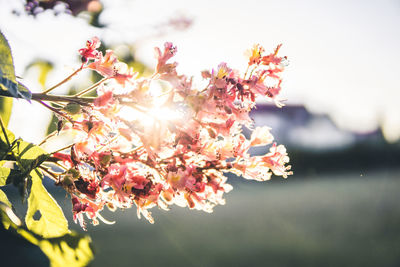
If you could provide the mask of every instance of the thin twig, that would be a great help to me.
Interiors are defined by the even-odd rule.
[[[73,72],[73,73],[63,80],[52,87],[44,91],[43,94],[46,94],[60,86],[69,80],[74,76],[80,71],[83,69],[83,65],[78,69]]]
[[[40,169],[48,174],[51,179],[52,177],[54,181],[58,182],[58,179],[57,174],[56,174],[52,172],[46,168],[40,165],[39,167]]]
[[[88,98],[90,97],[81,98],[73,96],[68,96],[52,95],[48,95],[41,93],[32,93],[32,100],[39,101],[46,101],[61,102],[65,102],[70,103],[70,102],[79,104],[84,105],[94,102],[95,98]]]
[[[249,70],[250,65],[247,66],[244,76],[243,77],[245,80],[247,75],[247,74]]]
[[[65,171],[69,170],[67,169],[69,168],[67,168],[61,164],[57,162],[51,162],[54,164],[59,167]]]
[[[66,146],[55,151],[49,154],[54,155],[52,154],[57,153],[61,151],[72,147],[74,144],[69,144],[71,145]]]
[[[107,80],[108,79],[110,78],[104,78],[93,85],[74,95],[72,96],[77,97],[79,97],[87,93],[96,88],[101,84]]]
[[[47,140],[56,135],[57,132],[58,134],[58,131],[56,130],[54,131],[45,137],[38,145],[39,146],[40,146],[47,142]]]
[[[66,115],[61,112],[58,110],[54,108],[42,101],[37,101],[41,104],[50,110],[66,119],[70,122],[73,123],[74,121]]]

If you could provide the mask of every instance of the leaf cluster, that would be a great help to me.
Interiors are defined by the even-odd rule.
[[[93,258],[93,252],[91,246],[91,241],[89,237],[69,230],[67,221],[60,207],[43,185],[43,175],[40,168],[45,161],[49,159],[49,155],[40,147],[16,137],[13,133],[6,128],[9,118],[11,106],[4,97],[0,97],[0,185],[0,230],[5,230],[23,238],[41,249],[49,259],[51,266],[86,266]],[[30,100],[32,93],[16,79],[10,48],[6,39],[0,32],[0,95]],[[27,211],[23,222],[14,214],[14,208],[2,188],[8,185],[12,185],[17,187],[24,202],[27,202]]]

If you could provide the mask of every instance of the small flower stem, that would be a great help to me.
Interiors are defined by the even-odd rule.
[[[244,75],[243,78],[246,79],[247,74],[249,70],[250,65],[248,65]]]
[[[41,104],[53,112],[57,114],[66,119],[72,123],[73,123],[73,120],[66,115],[61,112],[58,110],[50,106],[44,102],[42,101],[37,101]]]
[[[79,97],[86,94],[87,93],[94,89],[95,89],[104,82],[110,78],[104,78],[93,85],[74,95],[74,97]]]
[[[47,142],[47,140],[56,135],[57,133],[57,131],[53,131],[53,132],[46,136],[38,145],[38,146],[42,146],[43,144]]]
[[[57,162],[52,162],[53,164],[59,167],[65,171],[69,170],[67,169],[69,168],[67,168],[61,164]]]
[[[206,87],[202,90],[198,92],[200,94],[206,91],[207,89],[208,91],[208,87],[209,88],[211,84],[211,79],[210,81]]]
[[[67,146],[66,146],[55,151],[49,154],[54,155],[52,154],[57,153],[66,149],[70,148],[75,144],[71,144]]]
[[[47,168],[43,167],[44,166],[39,166],[40,169],[48,174],[50,178],[51,178],[56,182],[58,182],[57,174],[54,173]]]
[[[60,168],[65,171],[66,171],[69,169],[62,165],[63,164],[58,163],[59,159],[54,157],[52,157],[48,158],[45,162],[43,162],[45,167],[51,168],[52,166],[50,165],[56,166]]]
[[[53,90],[60,86],[69,80],[74,76],[80,71],[83,69],[83,64],[82,66],[73,72],[73,73],[63,80],[50,88],[44,91],[43,94],[47,94]]]
[[[256,67],[252,69],[249,76],[249,79],[251,79],[253,73],[256,68]]]

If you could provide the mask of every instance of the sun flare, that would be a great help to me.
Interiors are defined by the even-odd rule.
[[[138,110],[128,106],[124,106],[119,113],[120,117],[128,121],[132,121],[139,122],[142,126],[146,128],[151,127],[158,124],[165,124],[169,122],[173,123],[175,121],[179,120],[183,118],[183,114],[177,110],[174,110],[168,107],[164,107],[154,106],[148,109],[144,110]]]

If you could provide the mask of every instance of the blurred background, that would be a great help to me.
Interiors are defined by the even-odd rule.
[[[282,42],[281,55],[287,55],[290,63],[284,73],[282,97],[287,105],[281,109],[260,100],[252,116],[257,126],[269,125],[277,141],[287,147],[294,175],[285,180],[277,177],[263,183],[228,177],[235,190],[226,195],[227,205],[218,207],[210,214],[174,207],[169,212],[154,210],[155,225],[136,218],[135,209],[102,213],[105,218],[116,221],[115,225],[89,226],[88,232],[92,238],[97,254],[92,266],[285,266],[400,266],[400,104],[400,67],[400,4],[399,0],[369,1],[289,1],[206,1],[105,0],[101,1],[14,1],[0,0],[0,30],[7,36],[13,51],[16,73],[32,91],[39,92],[61,80],[80,65],[77,51],[91,36],[99,36],[105,48],[114,49],[122,61],[127,62],[143,75],[150,73],[154,67],[153,47],[171,41],[178,46],[178,72],[199,77],[202,70],[214,68],[222,61],[244,72],[247,63],[243,52],[255,43],[261,43],[269,52]],[[22,101],[14,101],[9,128],[18,136],[37,144],[55,127],[51,114],[34,103],[30,105]],[[96,75],[85,73],[55,93],[75,92],[100,79]],[[48,188],[57,198],[68,218],[72,218],[70,200],[48,180]],[[72,229],[81,230],[70,220]]]

